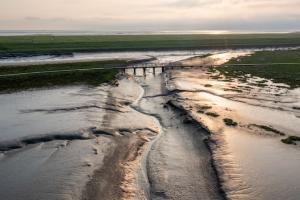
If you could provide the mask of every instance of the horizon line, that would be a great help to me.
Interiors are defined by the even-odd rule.
[[[53,36],[60,35],[115,35],[169,35],[174,35],[187,34],[191,35],[196,34],[194,35],[201,34],[216,35],[245,34],[285,34],[300,33],[300,30],[275,31],[264,31],[230,30],[175,30],[153,31],[125,31],[111,30],[107,31],[103,30],[104,31],[98,30],[41,30],[31,30],[0,30],[0,36],[10,36],[33,35],[55,35]]]

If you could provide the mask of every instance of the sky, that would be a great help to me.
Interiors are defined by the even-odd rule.
[[[128,0],[22,0],[0,0],[0,30],[66,30],[89,31],[174,31],[197,30],[212,30],[266,32],[271,31],[281,32],[296,31],[300,30],[300,0]]]

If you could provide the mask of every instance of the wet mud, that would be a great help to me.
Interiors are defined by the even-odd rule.
[[[286,145],[280,141],[286,137],[299,134],[300,113],[298,108],[300,100],[299,89],[290,90],[284,85],[266,81],[266,88],[253,84],[263,80],[258,77],[249,78],[247,83],[236,80],[228,80],[208,68],[198,69],[170,70],[163,74],[159,71],[155,74],[149,70],[145,76],[137,70],[137,76],[127,69],[127,74],[118,80],[118,86],[104,84],[96,88],[70,87],[39,91],[29,91],[21,93],[5,94],[0,96],[2,112],[6,115],[1,115],[0,156],[0,195],[7,200],[42,199],[50,200],[55,199],[110,199],[151,199],[155,200],[172,199],[228,199],[239,200],[288,199],[295,200],[299,197],[298,170],[300,166],[299,145]],[[185,60],[180,64],[220,64],[231,58],[250,53],[248,51],[236,51],[216,54],[206,57],[195,57],[191,55],[163,56],[152,62]],[[229,120],[237,126],[232,126],[224,123]]]

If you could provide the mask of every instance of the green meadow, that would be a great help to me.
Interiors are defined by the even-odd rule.
[[[119,71],[118,69],[110,69],[98,70],[93,68],[103,68],[116,67],[128,65],[129,62],[124,60],[112,60],[110,61],[103,61],[85,62],[73,63],[51,64],[36,65],[26,66],[14,66],[0,67],[0,75],[6,75],[13,74],[26,73],[45,72],[40,74],[28,74],[13,76],[0,76],[0,91],[5,92],[15,91],[20,90],[33,88],[48,87],[79,84],[90,85],[94,86],[99,84],[113,80]],[[86,69],[85,71],[81,70],[80,71],[77,69]],[[70,71],[61,71],[63,70],[72,70]]]
[[[296,46],[300,45],[300,33],[289,33],[287,34],[222,34],[218,35],[208,34],[171,35],[98,35],[76,36],[53,36],[49,35],[29,36],[0,36],[0,56],[22,55],[35,54],[65,54],[75,52],[113,51],[155,50],[180,50],[185,49],[189,50],[202,49],[245,48],[291,46]]]
[[[293,88],[300,87],[300,50],[278,50],[274,51],[258,51],[251,55],[233,59],[228,62],[223,66],[217,69],[227,76],[239,77],[247,74],[264,78],[271,79],[275,82],[281,83],[285,83],[289,85]],[[243,65],[238,65],[234,66],[229,64],[260,64],[258,65],[251,66]]]

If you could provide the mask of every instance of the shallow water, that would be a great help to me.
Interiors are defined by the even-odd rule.
[[[0,103],[1,110],[0,127],[1,131],[0,138],[0,144],[3,145],[29,137],[38,139],[35,144],[30,145],[4,153],[0,159],[0,190],[1,198],[8,200],[29,199],[79,199],[81,195],[81,191],[96,165],[101,165],[105,154],[95,156],[94,149],[105,152],[114,144],[109,140],[104,138],[98,139],[102,145],[98,147],[95,139],[87,140],[56,140],[44,143],[37,141],[55,134],[67,136],[70,134],[81,134],[81,130],[85,130],[98,124],[102,119],[105,113],[103,110],[93,108],[64,111],[55,111],[51,112],[39,111],[39,109],[54,110],[57,108],[72,108],[95,104],[101,104],[100,101],[105,101],[106,93],[101,90],[82,87],[68,87],[53,89],[37,90],[8,94],[4,94],[0,95]]]
[[[299,183],[300,177],[299,173],[300,163],[300,148],[298,147],[288,146],[273,138],[267,137],[263,137],[255,135],[251,135],[251,133],[244,133],[237,130],[229,130],[224,133],[227,141],[229,150],[234,157],[235,161],[239,166],[244,180],[249,187],[248,196],[246,199],[262,199],[260,200],[269,199],[280,200],[284,199],[295,200],[299,199],[300,193],[300,187]],[[244,198],[235,198],[239,200]]]
[[[106,60],[119,59],[124,59],[128,60],[137,59],[146,59],[152,57],[157,57],[159,62],[166,63],[181,60],[188,58],[192,56],[202,55],[208,53],[217,52],[212,50],[202,51],[197,50],[193,51],[148,51],[126,52],[106,52],[100,53],[73,53],[72,55],[68,55],[56,56],[50,55],[36,56],[26,57],[6,58],[0,59],[0,66],[7,65],[21,65],[51,63],[67,62],[84,61]]]
[[[196,56],[207,54],[225,53],[223,57],[218,56],[219,63],[223,63],[225,58],[230,58],[230,56],[236,55],[242,52],[247,53],[255,51],[267,50],[284,49],[296,49],[300,47],[295,47],[293,48],[272,48],[240,50],[185,50],[163,51],[146,51],[112,52],[106,52],[84,53],[73,53],[69,55],[58,55],[60,56],[52,55],[44,55],[36,56],[20,57],[4,58],[0,58],[0,66],[9,65],[26,65],[35,64],[58,63],[65,62],[88,61],[96,61],[118,59],[134,60],[137,59],[145,59],[153,57],[157,58],[155,62],[166,63],[178,61],[182,60]],[[211,57],[214,59],[214,56]]]
[[[38,135],[56,132],[61,133],[79,130],[79,129],[91,127],[93,125],[93,121],[97,119],[101,120],[105,112],[102,110],[96,109],[92,107],[88,109],[81,109],[79,107],[105,104],[107,92],[94,89],[90,89],[83,87],[64,87],[64,88],[37,90],[0,95],[0,105],[1,109],[0,122],[1,131],[0,140],[8,140],[30,135]],[[76,110],[70,110],[69,112],[61,110],[54,111],[48,114],[47,109],[50,111],[56,109],[67,109],[70,108],[79,108]]]

